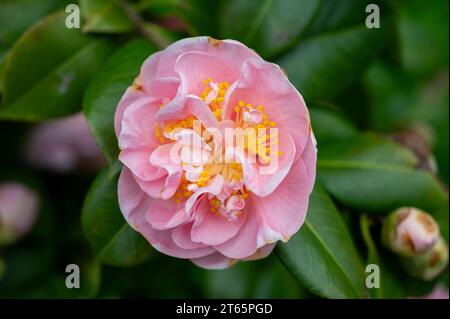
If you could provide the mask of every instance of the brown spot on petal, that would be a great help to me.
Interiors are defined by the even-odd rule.
[[[429,266],[433,267],[434,266],[439,262],[440,258],[441,257],[439,252],[437,251],[433,251],[431,254],[431,256],[429,262]]]
[[[132,88],[137,91],[142,91],[143,85],[141,76],[139,75],[134,81],[132,85]]]
[[[397,225],[401,223],[403,221],[410,215],[411,211],[411,209],[409,208],[405,208],[407,209],[404,209],[400,212],[398,216]]]
[[[424,214],[418,214],[416,218],[419,223],[422,224],[422,225],[427,232],[430,233],[436,232],[436,226],[434,222],[432,221],[430,217]]]
[[[222,40],[220,40],[210,37],[208,37],[208,42],[211,46],[216,47],[217,47],[221,46],[222,42]]]
[[[405,245],[410,247],[412,251],[416,251],[415,250],[414,244],[409,234],[407,233],[405,233],[402,237],[402,241]]]

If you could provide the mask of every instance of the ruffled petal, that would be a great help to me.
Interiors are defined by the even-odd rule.
[[[239,69],[230,68],[226,62],[217,56],[208,53],[197,51],[189,51],[179,56],[175,65],[175,71],[179,74],[181,81],[181,87],[180,89],[183,94],[194,94],[199,96],[204,89],[203,81],[208,78],[212,78],[216,82],[222,82],[226,81],[230,83],[235,82],[239,77]]]
[[[211,254],[204,257],[192,259],[191,260],[194,264],[202,268],[214,270],[218,270],[227,268],[235,264],[237,262],[236,261],[225,256],[217,252]]]
[[[214,214],[211,210],[209,202],[206,198],[203,198],[196,211],[194,223],[192,227],[192,240],[195,242],[199,242],[208,245],[217,245],[223,243],[235,235],[246,221],[247,216],[244,210],[235,220],[229,220],[223,216]]]
[[[229,99],[227,104],[222,111],[224,119],[234,119],[235,114],[233,108],[242,100],[253,105],[260,105],[264,106],[264,111],[268,119],[277,123],[277,127],[284,129],[293,136],[297,151],[296,159],[299,158],[306,144],[307,139],[309,138],[310,124],[309,112],[301,95],[289,81],[281,69],[277,65],[257,59],[249,59],[243,64],[241,77],[236,84],[229,89],[230,93]]]
[[[297,161],[286,178],[274,192],[268,196],[262,199],[252,195],[249,196],[248,204],[255,212],[259,216],[260,226],[257,240],[258,248],[279,240],[286,241],[299,230],[305,219],[308,206],[308,199],[310,192],[309,188],[310,186],[305,166],[302,161]]]

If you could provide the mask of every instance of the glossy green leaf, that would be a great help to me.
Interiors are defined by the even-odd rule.
[[[111,52],[112,46],[103,40],[98,40],[82,34],[76,29],[69,29],[65,27],[65,13],[61,12],[47,17],[28,30],[13,47],[5,63],[3,77],[3,91],[2,106],[0,110],[0,117],[9,119],[35,121],[73,113],[81,107],[82,94],[92,76],[96,73],[105,58]]]
[[[366,13],[366,6],[374,1],[370,0],[347,0],[343,1],[339,0],[324,0],[326,1],[321,1],[319,9],[311,24],[306,31],[305,36],[309,36],[344,28],[364,23],[368,13]],[[382,21],[387,17],[388,9],[383,5],[383,1],[378,0],[376,4],[380,6],[380,11],[383,12]]]
[[[382,214],[386,214],[393,210],[402,206],[414,206],[434,214],[448,204],[448,195],[437,180],[428,171],[418,170],[414,167],[416,163],[415,157],[408,151],[397,145],[374,136],[364,136],[347,140],[321,149],[317,166],[318,170],[318,178],[322,184],[339,202],[356,209]]]
[[[368,161],[386,164],[401,165],[412,167],[419,163],[416,156],[410,151],[391,141],[387,140],[376,134],[367,132],[349,137],[331,145],[327,145],[320,150],[319,159],[322,160],[351,160],[355,162],[366,162]]]
[[[395,3],[397,17],[396,21],[399,43],[400,55],[403,65],[408,69],[423,73],[431,72],[440,66],[448,64],[449,47],[448,43],[449,31],[447,27],[449,23],[449,14],[448,16],[449,4],[447,0],[437,0],[429,2],[425,2],[420,0],[411,0],[409,1]]]
[[[218,27],[218,23],[221,11],[220,8],[222,4],[218,1],[202,0],[142,0],[134,6],[136,10],[147,13],[151,17],[153,21],[160,21],[162,25],[166,24],[174,29],[185,30],[191,36],[197,36],[206,35],[214,37],[219,37]]]
[[[260,2],[258,6],[255,6],[255,2],[250,0],[232,0],[224,2],[221,15],[221,37],[235,39],[241,41],[255,50],[264,57],[269,57],[276,54],[295,43],[311,21],[319,8],[320,1],[316,0],[301,0],[297,1],[283,0],[265,0]]]
[[[10,47],[26,29],[59,5],[60,5],[59,1],[49,0],[2,0],[0,3],[0,46],[4,45]]]
[[[320,146],[357,135],[359,131],[338,111],[328,107],[313,106],[309,108],[313,131],[317,141]]]
[[[82,215],[82,226],[85,234],[93,248],[96,257],[102,262],[110,265],[126,267],[135,265],[144,261],[151,254],[152,249],[148,242],[138,233],[131,228],[124,219],[119,208],[117,196],[117,185],[118,175],[111,177],[108,170],[104,169],[97,177],[90,189],[83,204]]]
[[[318,295],[329,298],[364,298],[364,285],[363,268],[347,228],[343,220],[329,196],[320,186],[316,185],[310,199],[307,217],[299,232],[286,243],[277,244],[276,252],[286,266],[294,275],[300,281]]]
[[[405,71],[404,68],[396,67],[384,62],[379,61],[370,67],[364,77],[364,86],[370,98],[369,113],[370,126],[375,129],[387,132],[396,132],[413,129],[420,132],[424,131],[430,141],[429,146],[437,160],[439,174],[442,180],[448,184],[448,169],[449,155],[448,151],[449,139],[449,127],[448,122],[449,112],[448,69],[443,68],[430,77],[422,78],[409,71]]]
[[[233,0],[229,1],[225,1],[221,14],[221,37],[239,40],[256,50],[260,54],[265,57],[272,56],[295,43],[314,17],[320,5],[320,1],[314,0],[299,0],[295,1],[285,0],[267,0],[261,1],[256,7],[254,1],[250,0]]]
[[[126,90],[132,83],[139,73],[140,68],[145,59],[152,53],[156,51],[156,47],[149,43],[143,40],[136,40],[127,44],[116,52],[108,61],[104,67],[93,80],[85,93],[83,105],[85,115],[98,144],[101,148],[111,163],[117,158],[119,150],[117,141],[114,130],[114,116],[117,105]]]
[[[118,5],[115,0],[79,0],[80,8],[83,19],[82,30],[85,32],[112,33],[119,33],[132,31],[134,27],[132,23],[122,9]]]
[[[300,42],[297,46],[275,61],[285,69],[291,81],[306,99],[324,100],[334,97],[356,80],[358,75],[378,53],[384,44],[387,28],[379,29],[369,29],[362,23],[351,27],[317,35]]]

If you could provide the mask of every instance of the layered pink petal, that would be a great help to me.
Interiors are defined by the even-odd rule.
[[[265,258],[272,252],[276,245],[276,243],[271,243],[273,244],[268,244],[263,246],[257,250],[254,254],[244,259],[246,261],[250,261],[257,260]]]
[[[150,157],[150,161],[151,165],[164,169],[168,173],[164,183],[161,188],[160,193],[160,198],[165,199],[172,197],[180,185],[181,181],[182,171],[181,165],[181,161],[179,157],[174,155],[172,151],[175,144],[171,143],[172,144],[164,144],[157,147],[152,153]]]
[[[195,51],[199,51],[216,56],[222,60],[233,69],[239,70],[244,62],[248,59],[251,58],[262,60],[256,53],[241,43],[233,40],[216,40],[209,37],[203,36],[204,37],[187,38],[176,42],[166,48],[159,62],[157,75],[161,77],[176,76],[175,64],[179,56],[186,52]]]
[[[211,247],[206,247],[195,249],[184,249],[175,244],[172,238],[172,232],[170,229],[166,230],[158,230],[153,228],[147,220],[148,213],[155,201],[143,193],[135,182],[129,170],[123,168],[119,181],[118,190],[119,200],[119,204],[125,218],[130,225],[144,236],[152,245],[157,250],[168,255],[180,258],[199,258],[215,252]]]
[[[142,98],[130,104],[125,111],[123,117],[121,130],[118,138],[119,140],[119,147],[122,149],[142,147],[154,147],[160,144],[155,135],[152,123],[155,123],[155,117],[159,107],[152,98]]]
[[[146,95],[143,91],[138,89],[134,86],[130,86],[122,97],[116,109],[114,120],[114,127],[117,138],[121,132],[122,126],[122,122],[124,113],[127,108],[134,102],[141,99],[146,97]]]
[[[260,218],[260,227],[257,240],[258,247],[272,243],[278,240],[286,241],[299,230],[305,219],[307,211],[310,188],[308,177],[305,167],[302,161],[298,161],[293,166],[290,172],[286,178],[274,192],[262,200],[252,195],[250,197],[248,203],[249,209],[252,209]]]
[[[188,221],[189,217],[184,210],[184,205],[175,203],[175,201],[171,200],[154,200],[150,206],[146,214],[146,221],[154,228],[160,230],[171,229],[176,227]]]
[[[190,115],[194,116],[196,119],[200,120],[205,127],[214,127],[218,125],[217,119],[214,115],[210,108],[199,98],[195,97],[183,97],[181,98],[177,98],[172,101],[159,110],[156,116],[156,120],[163,123],[178,121],[186,119]]]
[[[263,165],[259,162],[253,163],[241,154],[239,160],[243,164],[244,180],[246,187],[256,195],[263,197],[272,193],[289,173],[295,157],[296,151],[296,147],[292,138],[287,132],[282,129],[278,129],[278,148],[282,153],[281,157],[275,153],[270,164]]]
[[[150,156],[152,149],[149,147],[143,147],[135,149],[127,149],[123,151],[119,154],[119,158],[122,163],[131,170],[132,170],[133,174],[143,181],[153,181],[158,179],[165,175],[165,171],[163,169],[154,166],[150,164]]]
[[[148,208],[153,200],[147,196],[143,192],[139,187],[133,177],[131,171],[127,168],[123,166],[121,173],[119,177],[118,186],[118,200],[120,209],[126,221],[135,229],[137,229],[137,225],[135,221],[135,214],[145,214]]]
[[[204,89],[203,81],[208,78],[212,78],[215,82],[222,82],[226,81],[231,83],[237,80],[239,76],[239,69],[233,69],[223,60],[217,56],[212,54],[199,51],[189,51],[179,56],[175,65],[175,71],[179,74],[181,81],[181,86],[180,90],[185,94],[194,94],[199,96]]]
[[[180,226],[172,230],[172,238],[173,240],[179,247],[187,249],[196,249],[206,247],[207,245],[200,243],[195,242],[192,240],[191,233],[193,223],[191,222],[192,223],[187,223]]]
[[[145,88],[146,88],[146,91],[150,92],[149,87],[150,84],[151,86],[152,81],[160,77],[158,74],[158,71],[161,59],[164,55],[164,51],[160,51],[153,54],[148,57],[144,62],[141,68],[140,73],[141,78]]]
[[[249,59],[243,64],[242,71],[242,76],[235,86],[230,87],[230,95],[228,103],[224,108],[223,113],[224,118],[233,120],[234,116],[233,108],[242,100],[253,105],[263,105],[268,119],[277,123],[277,127],[284,129],[293,137],[296,147],[298,153],[295,159],[299,158],[306,144],[310,127],[310,123],[309,114],[304,101],[301,95],[289,81],[281,69],[277,65],[257,59]]]
[[[199,242],[208,245],[217,245],[223,243],[235,235],[246,221],[248,215],[244,212],[242,213],[234,220],[229,220],[223,216],[214,214],[212,211],[208,200],[204,198],[199,205],[195,216],[195,220],[192,229],[192,240],[195,242]]]
[[[317,142],[311,129],[310,135],[302,155],[302,159],[305,166],[308,178],[309,184],[309,188],[310,192],[312,192],[316,177],[316,173],[317,151]]]
[[[185,249],[180,247],[173,241],[172,236],[172,230],[157,230],[151,227],[149,223],[144,222],[139,224],[138,225],[138,230],[152,245],[155,249],[167,255],[180,258],[197,258],[205,256],[210,254],[215,251],[209,246],[195,249]]]
[[[259,228],[259,217],[257,216],[255,211],[250,209],[246,206],[244,209],[247,215],[247,219],[243,226],[242,226],[237,234],[223,244],[213,246],[215,249],[222,254],[232,259],[243,259],[248,257],[252,255],[256,252],[259,247],[257,247],[257,240]]]
[[[208,269],[216,269],[216,270],[228,268],[236,263],[236,261],[225,256],[217,252],[211,254],[204,257],[191,259],[192,262],[196,265],[203,268]]]

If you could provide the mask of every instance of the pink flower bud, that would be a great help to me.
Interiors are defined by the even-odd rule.
[[[382,234],[382,238],[385,245],[398,254],[404,256],[410,256],[423,253],[433,247],[439,238],[439,227],[432,217],[428,214],[416,208],[410,207],[403,207],[390,214],[383,224]]]
[[[0,244],[8,244],[13,242],[28,232],[33,225],[37,217],[39,203],[39,199],[36,193],[24,185],[14,182],[0,183]]]
[[[448,247],[444,239],[440,238],[434,246],[430,249],[422,254],[414,256],[409,257],[405,257],[401,260],[406,270],[411,276],[424,280],[430,281],[436,278],[446,267],[448,263]]]
[[[74,115],[61,119],[51,121],[37,126],[31,133],[26,145],[26,158],[28,162],[34,166],[44,169],[60,172],[66,172],[78,169],[93,170],[98,170],[104,166],[106,162],[104,157],[92,136],[82,112]]]

